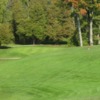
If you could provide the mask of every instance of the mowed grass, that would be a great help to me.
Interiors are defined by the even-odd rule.
[[[0,49],[0,58],[13,58],[17,57],[20,58],[16,60],[6,59],[0,59],[0,100],[100,100],[100,46],[95,46],[88,49],[88,47],[79,48],[77,47],[68,48],[65,46],[17,46],[7,49]]]

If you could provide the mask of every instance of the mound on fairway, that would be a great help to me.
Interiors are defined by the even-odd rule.
[[[100,100],[100,46],[92,47],[89,50],[87,47],[81,48],[69,48],[65,47],[45,46],[20,46],[18,47],[14,47],[7,49],[0,49],[0,58],[5,58],[18,57],[21,59],[17,59],[13,60],[12,59],[6,60],[0,60],[0,100]]]

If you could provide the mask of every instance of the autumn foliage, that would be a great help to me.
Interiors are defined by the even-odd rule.
[[[81,8],[80,10],[80,14],[83,15],[83,16],[87,14],[87,11],[85,9]]]

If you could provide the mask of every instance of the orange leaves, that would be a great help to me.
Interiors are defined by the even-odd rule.
[[[87,7],[87,3],[83,0],[65,0],[66,2],[71,3],[74,9],[77,14],[80,14],[84,16],[87,14],[86,8],[85,10],[84,8],[86,5]],[[83,6],[83,4],[84,6],[83,8]]]
[[[66,2],[71,3],[74,8],[77,8],[79,5],[81,1],[82,0],[65,0]]]
[[[81,15],[83,15],[83,16],[87,14],[87,11],[85,9],[81,8],[80,11]]]
[[[79,4],[79,0],[72,0],[73,2],[72,3],[74,8],[77,8]]]

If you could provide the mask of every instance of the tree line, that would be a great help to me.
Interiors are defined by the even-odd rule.
[[[0,45],[7,43],[29,44],[66,44],[70,46],[76,45],[77,46],[90,45],[92,46],[94,44],[100,44],[100,0],[0,0]]]

